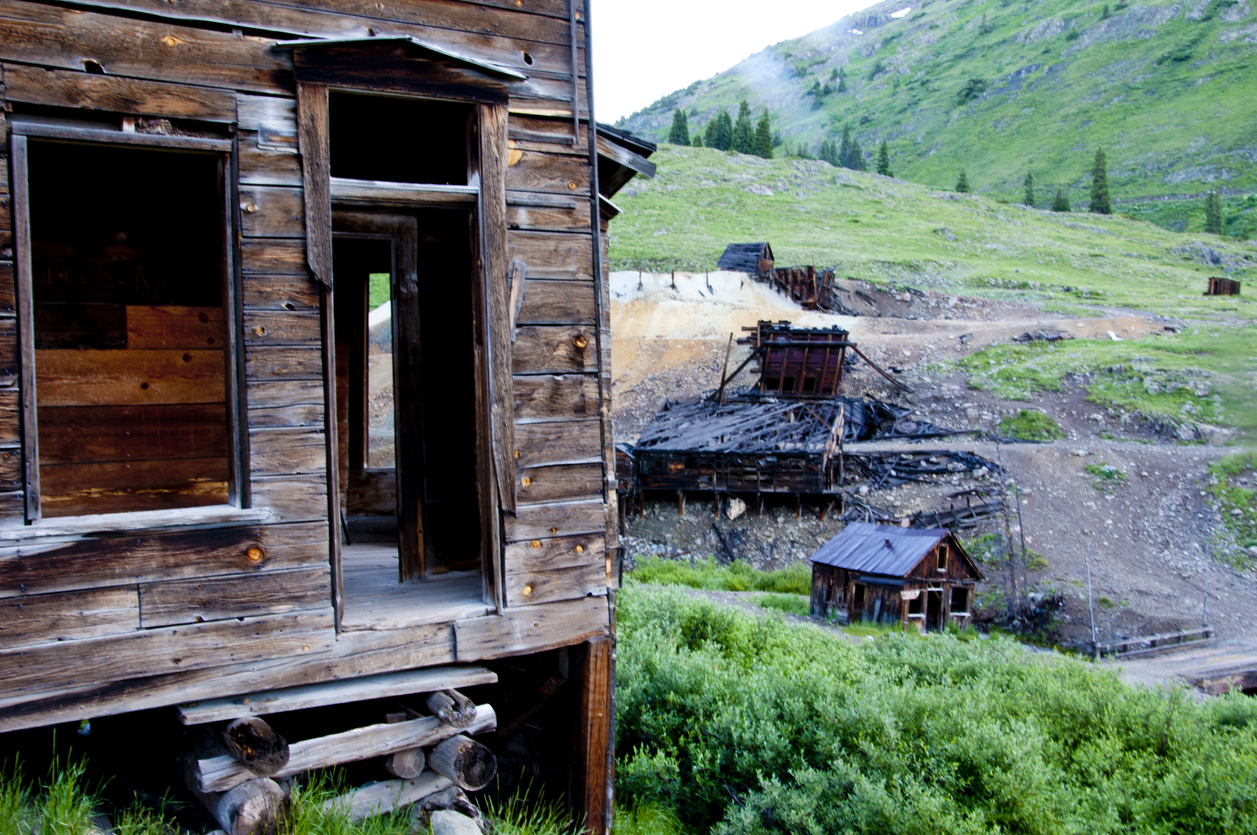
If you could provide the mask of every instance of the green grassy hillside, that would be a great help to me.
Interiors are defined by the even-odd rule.
[[[1203,225],[1203,204],[1196,198],[1208,189],[1223,189],[1228,233],[1257,235],[1257,199],[1257,86],[1257,19],[1248,0],[1148,0],[1133,5],[1075,0],[928,0],[923,5],[896,0],[878,5],[801,38],[776,44],[711,79],[698,81],[620,122],[622,128],[664,139],[676,107],[690,114],[691,131],[702,128],[719,107],[736,114],[738,101],[746,97],[757,114],[766,107],[787,145],[806,143],[814,153],[821,140],[838,136],[850,124],[867,156],[888,139],[895,173],[913,181],[951,189],[962,166],[976,191],[1019,200],[1026,171],[1035,173],[1039,206],[1048,206],[1059,184],[1066,187],[1075,206],[1086,203],[1091,159],[1097,146],[1106,149],[1111,189],[1121,208],[1173,228],[1198,229]],[[808,93],[817,82],[835,89],[834,72],[845,73],[847,92],[816,96]],[[896,20],[889,15],[904,8],[912,10]]]

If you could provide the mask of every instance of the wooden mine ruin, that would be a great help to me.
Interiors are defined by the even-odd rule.
[[[1210,296],[1220,296],[1239,295],[1241,291],[1241,283],[1238,281],[1221,277],[1209,277],[1207,280],[1207,286],[1203,295]]]
[[[970,622],[975,584],[984,578],[955,536],[945,529],[915,529],[854,522],[812,554],[813,573],[810,612],[815,617],[836,617],[846,623],[865,621],[881,624],[898,624],[921,632],[942,630],[948,623],[962,628]]]
[[[251,763],[227,750],[187,758],[185,777],[232,835],[274,824],[276,775],[380,756],[394,775],[352,797],[355,815],[415,800],[455,784],[474,790],[514,738],[537,731],[547,700],[563,701],[563,722],[549,727],[545,768],[595,833],[609,831],[617,539],[605,231],[615,191],[636,174],[653,175],[650,144],[593,122],[587,2],[560,0],[237,0],[80,0],[66,4],[0,0],[0,341],[4,363],[0,399],[0,732],[165,706],[221,744],[225,722],[322,706],[395,698],[422,708],[328,735],[275,742],[276,762]],[[489,750],[471,738],[495,729]]]

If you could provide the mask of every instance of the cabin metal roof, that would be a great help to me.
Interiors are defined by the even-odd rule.
[[[897,577],[906,577],[935,546],[950,534],[946,529],[914,529],[863,523],[850,523],[840,533],[819,548],[810,558],[812,562],[869,574]]]
[[[716,265],[718,269],[732,271],[758,274],[759,270],[758,262],[761,257],[769,260],[773,260],[771,248],[768,242],[759,243],[739,243],[729,244]]]

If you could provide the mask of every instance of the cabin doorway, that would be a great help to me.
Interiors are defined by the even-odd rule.
[[[941,631],[942,627],[942,590],[928,590],[926,593],[926,627],[927,631]]]
[[[382,622],[413,624],[484,612],[484,536],[477,476],[483,456],[477,434],[479,404],[474,345],[476,287],[472,249],[474,216],[469,210],[421,209],[403,214],[349,211],[334,214],[333,252],[338,476],[342,513],[339,528],[344,595],[342,628],[379,628]]]

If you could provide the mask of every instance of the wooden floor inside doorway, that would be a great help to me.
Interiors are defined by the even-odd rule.
[[[445,623],[464,618],[482,616],[493,610],[483,602],[482,579],[478,573],[462,572],[424,581],[398,582],[398,552],[396,546],[379,544],[355,544],[342,547],[344,602],[342,629],[346,631],[390,630],[435,623]]]

